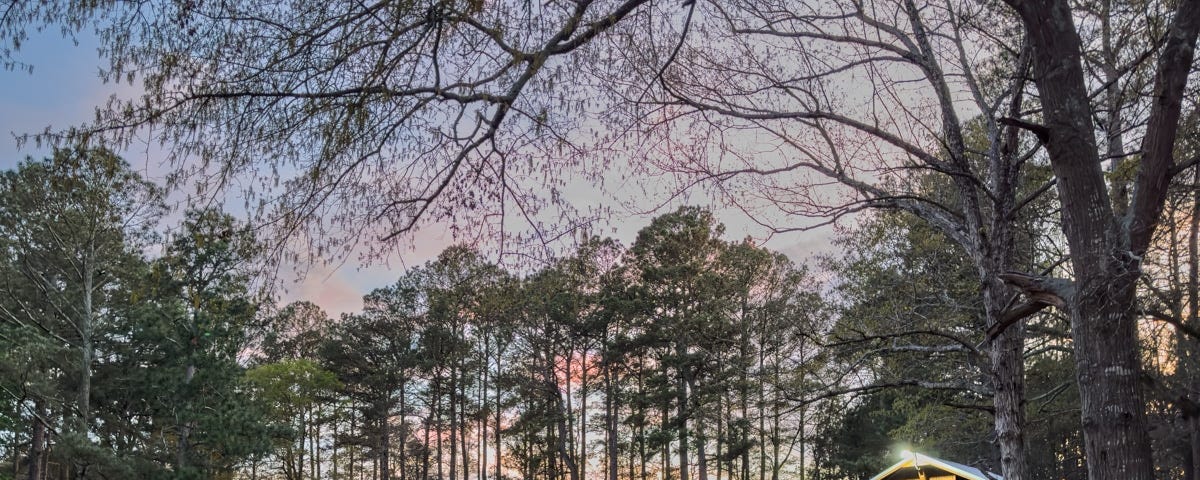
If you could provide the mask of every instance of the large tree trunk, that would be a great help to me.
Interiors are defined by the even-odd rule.
[[[1079,283],[1082,291],[1075,300],[1075,307],[1071,313],[1072,335],[1075,342],[1085,448],[1090,478],[1094,480],[1153,479],[1153,468],[1144,402],[1140,381],[1142,375],[1137,354],[1139,349],[1135,317],[1131,311],[1134,293],[1134,277],[1116,285],[1094,277]],[[1103,293],[1083,294],[1089,289],[1096,289]]]
[[[1090,480],[1152,480],[1153,468],[1142,387],[1134,303],[1135,283],[1140,273],[1140,259],[1158,222],[1173,161],[1171,157],[1179,115],[1179,107],[1200,21],[1200,0],[1182,1],[1160,56],[1155,89],[1156,99],[1152,107],[1143,145],[1143,162],[1139,169],[1128,222],[1116,217],[1107,191],[1096,143],[1088,92],[1082,69],[1081,44],[1067,0],[1007,0],[1021,14],[1034,54],[1034,78],[1039,90],[1045,124],[1043,133],[1062,202],[1063,229],[1069,246],[1075,278],[1074,288],[1063,293],[1069,306],[1076,358],[1085,452]]]
[[[47,427],[43,420],[44,418],[42,404],[40,400],[35,402],[34,407],[34,413],[32,421],[32,431],[28,459],[28,480],[41,480],[44,475],[41,467],[44,465],[45,449],[47,441]]]
[[[1025,393],[1023,347],[1023,331],[1005,332],[994,339],[988,354],[991,361],[991,380],[994,391],[993,404],[995,411],[994,425],[1001,454],[1001,465],[1006,479],[1028,479],[1025,439],[1023,429],[1025,422],[1024,405]],[[1009,329],[1023,330],[1023,325],[1013,325]]]
[[[1002,470],[1005,480],[1029,480],[1024,431],[1025,419],[1024,323],[1017,320],[994,337],[987,351],[990,362],[990,376],[993,389],[994,427],[1000,449]],[[984,298],[989,328],[1002,322],[1001,316],[1007,304],[1008,289],[998,282],[993,275],[990,283],[984,286]]]

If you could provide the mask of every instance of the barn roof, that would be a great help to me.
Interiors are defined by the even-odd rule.
[[[985,472],[980,469],[914,452],[906,458],[873,477],[871,480],[883,480],[895,473],[906,468],[925,467],[933,467],[953,474],[968,480],[1003,480],[1002,476],[989,472]]]

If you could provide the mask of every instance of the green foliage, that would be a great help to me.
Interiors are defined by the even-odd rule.
[[[815,446],[829,460],[821,465],[823,473],[866,479],[895,460],[896,450],[906,448],[999,472],[992,422],[987,358],[974,348],[983,341],[985,329],[976,273],[970,259],[938,232],[907,214],[884,213],[864,222],[860,228],[841,240],[847,253],[839,260],[827,263],[838,275],[839,316],[831,332],[831,351],[841,367],[867,373],[871,386],[924,384],[939,387],[935,389],[907,387],[874,391],[851,402],[846,416],[831,414]],[[1079,424],[1074,420],[1079,404],[1073,388],[1074,368],[1061,345],[1062,323],[1050,317],[1031,319],[1040,335],[1030,335],[1031,352],[1026,363],[1028,397],[1039,399],[1026,407],[1027,423],[1024,433],[1030,446],[1028,462],[1035,478],[1076,477],[1082,473],[1078,450]]]
[[[817,429],[815,452],[820,460],[818,466],[822,477],[842,478],[856,480],[862,480],[870,478],[895,461],[899,441],[892,436],[892,432],[905,423],[905,416],[891,407],[899,395],[899,391],[891,391],[863,398],[844,411],[838,412],[821,412],[822,425]]]
[[[257,398],[269,405],[273,416],[280,421],[289,421],[297,417],[299,413],[318,402],[331,398],[333,391],[342,387],[334,373],[324,369],[311,359],[291,359],[258,366],[246,371],[245,378],[253,388]]]
[[[6,365],[0,368],[4,397],[23,407],[15,413],[23,419],[17,425],[32,425],[35,414],[43,417],[48,431],[59,431],[55,449],[46,449],[56,462],[78,469],[88,468],[97,475],[127,473],[129,452],[122,449],[110,433],[129,424],[127,418],[111,424],[95,379],[108,362],[99,354],[117,349],[127,337],[120,328],[145,265],[141,251],[154,240],[153,225],[162,211],[160,190],[139,177],[124,161],[106,150],[80,148],[56,150],[53,157],[40,161],[29,160],[0,175],[0,296],[0,343],[5,344]]]
[[[160,189],[142,179],[119,158],[106,151],[81,149],[57,151],[51,160],[26,162],[0,177],[0,228],[3,232],[0,265],[0,342],[3,346],[0,382],[5,398],[15,401],[14,421],[4,428],[29,443],[34,418],[44,418],[47,434],[45,449],[50,463],[80,474],[82,478],[209,478],[230,473],[240,462],[269,448],[264,409],[249,397],[238,358],[246,343],[246,330],[259,302],[250,295],[243,267],[257,255],[257,245],[247,229],[223,214],[212,210],[188,212],[177,234],[161,247],[162,257],[149,261],[143,256],[159,239],[154,229],[163,209]]]
[[[163,303],[147,317],[152,324],[138,329],[149,334],[138,350],[158,355],[158,360],[153,377],[161,392],[171,392],[162,409],[166,434],[177,437],[173,462],[177,471],[207,476],[229,470],[244,459],[266,450],[264,412],[249,397],[241,382],[242,368],[238,363],[238,356],[247,343],[246,328],[256,315],[257,301],[250,296],[246,268],[257,254],[258,246],[249,229],[236,223],[229,215],[213,210],[195,210],[187,212],[179,231],[167,246],[165,255],[153,265],[148,294]]]
[[[327,314],[319,306],[307,301],[299,301],[288,305],[268,319],[258,345],[262,359],[268,362],[273,362],[288,358],[315,358],[331,322]]]

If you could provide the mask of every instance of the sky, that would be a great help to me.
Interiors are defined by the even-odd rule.
[[[17,54],[17,60],[32,65],[32,73],[17,70],[0,72],[0,169],[11,169],[27,157],[41,158],[49,155],[51,149],[27,143],[18,147],[17,135],[65,128],[93,119],[95,108],[114,94],[134,94],[137,87],[105,85],[98,76],[100,62],[94,38],[85,34],[73,41],[53,32],[32,33]],[[314,302],[335,317],[361,308],[361,297],[373,289],[393,283],[404,270],[432,259],[453,242],[445,230],[435,225],[417,232],[408,245],[390,256],[364,264],[353,258],[339,264],[314,264],[302,276],[283,270],[278,297],[281,304],[303,299]],[[654,204],[652,199],[635,197],[606,198],[595,190],[579,188],[564,195],[579,208],[598,201],[613,207],[613,214],[592,230],[613,237],[628,246],[639,231],[656,215],[669,212],[682,202],[678,201],[655,212],[646,213]],[[714,208],[717,217],[726,227],[726,240],[739,240],[748,236],[764,241],[764,246],[783,253],[800,263],[809,263],[813,252],[827,252],[832,231],[828,228],[807,232],[770,236],[738,212],[728,209]],[[120,154],[146,178],[161,183],[166,171],[160,161],[164,147],[145,144],[132,146]],[[692,196],[683,201],[707,206],[715,203],[701,194]],[[164,221],[180,218],[177,212]]]

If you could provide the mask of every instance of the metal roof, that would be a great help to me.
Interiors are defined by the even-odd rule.
[[[901,469],[928,466],[934,467],[952,473],[968,480],[1003,480],[1003,476],[990,472],[985,472],[977,468],[937,458],[914,452],[906,458],[873,477],[871,480],[881,480]]]

